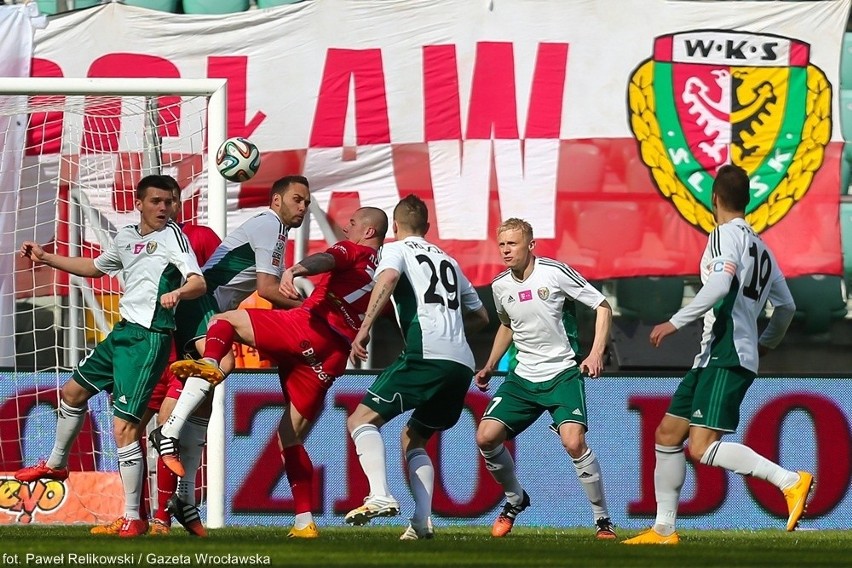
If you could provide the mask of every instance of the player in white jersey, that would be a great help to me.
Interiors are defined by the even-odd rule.
[[[179,437],[190,416],[202,405],[211,389],[233,370],[235,362],[232,352],[233,330],[229,325],[217,326],[217,315],[234,309],[254,291],[278,308],[291,308],[302,304],[283,295],[279,290],[279,282],[284,269],[284,257],[289,229],[301,226],[310,202],[309,180],[299,174],[279,178],[271,187],[269,208],[249,219],[226,237],[203,267],[203,274],[208,286],[208,293],[195,301],[182,304],[177,310],[178,328],[176,340],[179,350],[189,353],[198,352],[204,359],[184,359],[171,364],[172,373],[185,381],[184,387],[166,423],[151,432],[149,439],[168,467],[180,477],[187,475],[179,454]],[[197,526],[197,510],[192,504],[176,498],[170,506],[176,519],[194,535],[202,532],[191,530],[191,526]],[[202,435],[211,411],[208,404],[195,417],[197,435]],[[205,342],[206,333],[216,340]]]
[[[596,378],[603,372],[603,357],[610,331],[612,311],[605,297],[572,268],[558,261],[533,255],[535,244],[531,224],[513,217],[502,223],[496,233],[502,258],[508,268],[491,282],[495,305],[502,324],[496,334],[488,361],[475,377],[477,386],[483,391],[487,389],[491,376],[512,342],[517,348],[517,364],[494,394],[477,429],[477,443],[488,469],[504,490],[508,500],[492,526],[492,537],[503,537],[511,531],[517,515],[530,505],[530,499],[517,477],[513,458],[502,443],[508,439],[513,439],[536,421],[547,410],[553,419],[552,429],[558,434],[573,463],[578,477],[591,503],[597,538],[612,539],[616,537],[606,505],[601,472],[596,455],[586,444],[587,419],[583,373]],[[575,319],[571,316],[575,300],[585,304],[596,311],[595,335],[590,353],[578,366],[577,360],[579,347]]]
[[[171,346],[171,333],[175,326],[173,310],[178,301],[196,298],[205,293],[206,286],[195,256],[179,227],[170,220],[173,203],[171,188],[158,175],[142,178],[136,189],[136,207],[141,213],[140,223],[120,230],[113,241],[97,258],[67,257],[47,252],[34,242],[24,242],[20,253],[38,263],[83,277],[93,277],[122,273],[125,291],[119,303],[121,319],[103,341],[81,361],[62,388],[54,446],[48,461],[17,471],[16,478],[22,481],[33,481],[40,478],[66,479],[68,452],[85,419],[88,400],[99,391],[111,392],[114,409],[113,431],[118,451],[119,469],[125,493],[125,514],[118,536],[133,537],[146,533],[149,521],[140,518],[139,507],[144,472],[139,423],[155,386],[166,367]]]
[[[667,322],[654,326],[649,339],[656,348],[668,335],[704,315],[704,332],[700,350],[693,367],[681,382],[655,434],[656,453],[655,484],[657,514],[654,526],[636,537],[626,540],[624,544],[678,544],[675,524],[680,491],[685,479],[686,467],[683,444],[688,439],[690,453],[702,463],[767,480],[783,491],[788,507],[787,531],[793,531],[803,513],[814,478],[810,473],[788,471],[741,444],[721,441],[723,434],[736,431],[739,420],[739,409],[746,392],[756,376],[759,357],[779,345],[795,313],[795,304],[773,254],[745,220],[745,211],[750,199],[749,178],[743,169],[732,164],[720,167],[713,185],[712,204],[717,225],[702,256],[700,270],[703,286],[691,303],[680,310]],[[764,332],[758,336],[757,320],[767,300],[773,304],[773,314]]]
[[[393,231],[397,241],[384,245],[375,276],[375,283],[364,320],[353,342],[351,360],[366,360],[370,329],[392,296],[397,317],[405,339],[405,348],[396,362],[379,375],[346,423],[370,486],[370,493],[363,505],[349,512],[345,518],[347,523],[361,525],[375,517],[397,515],[400,505],[389,492],[385,461],[385,446],[378,428],[405,411],[415,409],[402,432],[402,447],[405,452],[411,490],[415,500],[415,512],[401,540],[432,538],[431,507],[435,469],[424,447],[434,432],[448,429],[458,421],[473,376],[474,360],[464,332],[480,329],[488,323],[487,312],[473,287],[461,271],[456,261],[424,238],[429,227],[426,203],[410,194],[395,207],[393,218]]]

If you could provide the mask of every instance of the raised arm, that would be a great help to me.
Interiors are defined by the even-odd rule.
[[[95,266],[94,259],[85,257],[68,257],[46,252],[41,246],[34,242],[30,241],[25,241],[22,245],[20,251],[20,256],[29,258],[36,264],[42,264],[72,274],[83,277],[99,277],[105,274]]]
[[[332,254],[325,252],[319,252],[311,255],[303,259],[298,263],[284,271],[281,278],[279,286],[279,292],[284,296],[293,300],[297,300],[301,298],[300,294],[294,283],[294,278],[302,276],[309,276],[329,272],[335,268],[336,264],[336,259]]]

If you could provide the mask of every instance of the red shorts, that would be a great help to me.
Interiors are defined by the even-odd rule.
[[[158,412],[163,402],[166,397],[178,399],[182,391],[183,383],[167,368],[155,386],[148,404],[148,409]]]
[[[323,320],[313,316],[308,310],[298,309],[286,310],[247,309],[253,328],[256,346],[263,356],[277,362],[284,396],[304,418],[312,422],[316,420],[323,408],[326,393],[335,379],[345,371],[350,347],[349,342],[332,330]]]

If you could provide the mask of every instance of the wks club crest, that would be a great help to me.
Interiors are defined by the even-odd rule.
[[[751,179],[751,199],[746,211],[747,219],[758,233],[778,222],[805,195],[824,158],[824,152],[831,135],[831,87],[823,71],[809,63],[809,45],[789,38],[729,31],[699,30],[662,36],[655,39],[653,57],[642,62],[632,74],[628,88],[629,113],[632,131],[639,144],[641,158],[648,168],[658,189],[689,223],[708,233],[715,227],[711,202],[712,183],[717,169],[728,162],[746,169]]]

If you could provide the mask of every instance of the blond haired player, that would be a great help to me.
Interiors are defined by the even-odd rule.
[[[572,461],[578,478],[590,501],[597,539],[616,539],[605,499],[601,471],[596,455],[586,444],[587,420],[583,372],[594,378],[603,372],[603,357],[610,331],[612,311],[604,296],[568,265],[554,260],[533,255],[535,242],[531,225],[522,219],[511,218],[502,223],[497,232],[499,250],[507,269],[491,282],[495,305],[501,322],[485,367],[476,374],[476,384],[483,391],[487,389],[491,375],[512,342],[517,348],[517,364],[494,394],[478,427],[476,440],[487,467],[496,481],[503,487],[507,501],[492,527],[492,537],[503,537],[511,531],[517,515],[531,504],[516,475],[514,460],[503,444],[505,440],[515,438],[547,411],[553,419],[553,425]],[[576,359],[579,349],[574,318],[564,316],[577,300],[596,311],[595,335],[590,355],[578,365]]]

